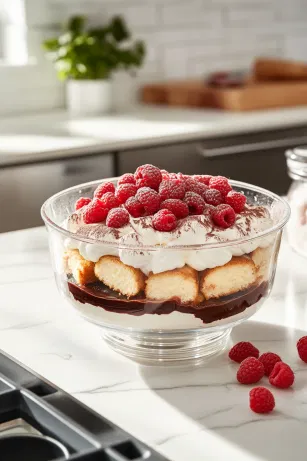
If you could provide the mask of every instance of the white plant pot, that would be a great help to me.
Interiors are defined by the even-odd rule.
[[[137,103],[137,79],[129,73],[125,71],[114,73],[113,82],[113,107],[116,112],[120,112],[127,111]]]
[[[112,84],[110,80],[68,80],[66,90],[66,103],[69,113],[73,115],[96,115],[109,112],[112,107]]]

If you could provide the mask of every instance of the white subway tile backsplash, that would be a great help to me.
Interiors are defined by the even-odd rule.
[[[144,4],[140,1],[137,3],[131,3],[127,8],[127,4],[125,3],[114,4],[113,2],[103,4],[103,11],[106,11],[107,17],[111,17],[116,14],[122,14],[125,18],[128,24],[133,28],[138,27],[145,28],[159,25],[158,24],[158,13],[157,8],[154,2]]]
[[[187,66],[188,69],[187,76],[192,77],[201,77],[205,78],[210,72],[230,70],[248,70],[252,63],[252,58],[248,55],[236,56],[226,55],[222,56],[222,55],[212,59],[197,59],[193,58],[189,59]]]
[[[221,9],[216,9],[214,10],[207,7],[203,0],[193,0],[188,2],[184,1],[177,3],[166,3],[161,8],[161,14],[162,24],[169,25],[182,25],[183,27],[192,24],[194,25],[199,24],[208,25],[212,24],[217,27],[221,27],[222,13]]]
[[[31,27],[35,26],[42,27],[42,26],[54,24],[58,22],[60,18],[57,9],[47,0],[24,0],[24,4],[27,26],[31,28]]]
[[[271,5],[265,6],[258,5],[256,6],[248,5],[250,6],[229,6],[226,11],[225,17],[227,22],[230,24],[241,24],[246,25],[250,24],[257,25],[257,24],[261,25],[264,23],[270,23],[271,26],[274,27],[274,22],[277,22],[277,15],[275,9]]]
[[[198,73],[202,66],[202,61],[207,62],[215,68],[224,62],[224,67],[235,68],[239,65],[246,65],[259,55],[284,56],[285,37],[297,33],[307,36],[307,29],[302,11],[307,14],[307,0],[146,0],[43,0],[57,6],[59,11],[64,8],[66,17],[77,12],[87,14],[94,23],[98,24],[115,14],[123,14],[136,36],[146,40],[148,51],[146,63],[140,73],[141,78],[153,75],[163,78],[184,77]],[[291,9],[292,13],[287,14]]]

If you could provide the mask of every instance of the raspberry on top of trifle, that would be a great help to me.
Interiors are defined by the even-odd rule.
[[[199,175],[192,176],[168,172],[151,165],[142,165],[133,173],[127,173],[119,178],[116,186],[111,182],[104,182],[95,189],[93,197],[80,197],[75,205],[76,211],[66,220],[65,227],[77,237],[66,239],[66,270],[80,286],[98,282],[129,299],[141,295],[147,300],[177,299],[180,304],[200,305],[207,300],[222,298],[247,289],[263,282],[271,256],[271,236],[256,238],[258,234],[271,227],[273,222],[268,209],[263,206],[248,205],[244,194],[233,190],[227,178],[221,176]],[[90,238],[95,243],[87,243],[77,238]],[[200,248],[205,244],[217,244],[209,248]],[[231,245],[231,241],[242,239],[239,243]],[[244,242],[244,237],[256,237]],[[197,246],[192,252],[193,245]]]

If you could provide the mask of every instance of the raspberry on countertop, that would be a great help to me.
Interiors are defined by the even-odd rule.
[[[262,379],[264,375],[264,367],[262,363],[258,359],[254,357],[248,357],[241,363],[237,373],[237,380],[242,384],[251,384],[256,383]]]
[[[238,363],[240,363],[245,359],[249,357],[253,357],[258,358],[259,356],[259,351],[252,343],[243,341],[234,345],[230,350],[228,355],[230,359]]]
[[[281,360],[280,356],[274,353],[270,352],[265,352],[267,353],[263,353],[259,358],[259,360],[263,363],[265,372],[265,375],[268,376],[270,375],[276,363],[281,361]]]
[[[295,377],[293,372],[289,365],[286,364],[280,361],[275,364],[273,369],[269,377],[269,380],[270,384],[276,387],[285,389],[291,386],[294,382]]]
[[[298,354],[302,361],[304,361],[306,364],[307,362],[307,336],[302,336],[297,343],[297,346]]]
[[[275,400],[273,395],[271,391],[264,387],[256,387],[251,390],[249,394],[250,400],[250,409],[256,413],[268,413],[274,410],[275,404]]]

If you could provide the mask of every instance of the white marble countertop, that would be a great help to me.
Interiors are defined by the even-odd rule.
[[[250,321],[234,329],[232,341],[251,340],[263,351],[275,351],[294,368],[296,375],[294,388],[286,391],[274,390],[276,409],[272,414],[261,416],[251,412],[248,405],[249,386],[238,385],[235,378],[236,365],[230,363],[225,353],[200,369],[188,370],[160,369],[141,367],[111,351],[100,338],[100,329],[81,320],[58,294],[49,262],[46,232],[42,227],[0,235],[0,348],[140,439],[175,461],[255,461],[302,461],[306,459],[307,443],[307,367],[296,356],[296,340],[307,332],[307,311],[306,260],[292,253],[285,241],[282,246],[273,293],[258,314]]]
[[[174,109],[155,106],[138,106],[128,113],[108,115],[97,117],[77,118],[69,117],[66,111],[58,111],[0,119],[0,166],[42,161],[76,156],[142,147],[174,142],[197,140],[213,137],[290,127],[294,126],[307,125],[307,106],[301,107],[241,113],[212,110],[202,110]]]

